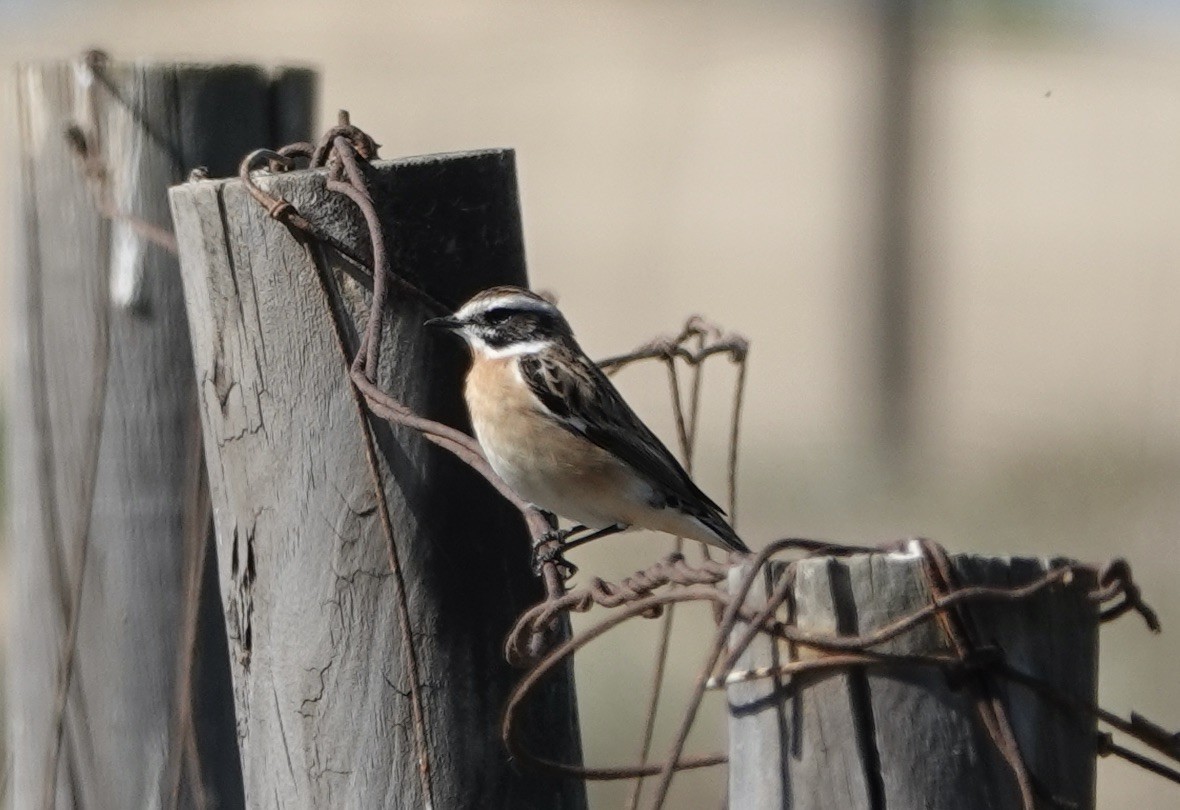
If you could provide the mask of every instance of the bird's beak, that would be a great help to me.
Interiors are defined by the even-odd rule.
[[[463,321],[450,316],[444,316],[430,319],[424,322],[424,326],[436,329],[450,331],[457,331],[462,329],[464,325]]]

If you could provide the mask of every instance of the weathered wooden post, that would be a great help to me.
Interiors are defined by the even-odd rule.
[[[931,810],[988,810],[1023,806],[1010,769],[980,722],[970,689],[937,667],[902,666],[834,669],[731,684],[727,690],[730,709],[730,806],[733,810],[923,808]],[[1079,574],[1071,585],[1057,585],[1024,600],[972,602],[967,610],[983,644],[1000,648],[1009,667],[1047,682],[1066,695],[1093,702],[1096,693],[1098,610],[1085,596],[1094,583]],[[845,636],[864,635],[881,629],[932,601],[919,555],[877,552],[843,558],[821,557],[798,561],[788,601],[799,630]],[[1094,807],[1096,727],[1092,718],[1064,713],[1029,689],[994,679],[1024,763],[1042,802],[1049,796],[1080,810]],[[1050,560],[961,555],[950,558],[962,586],[985,585],[1009,588],[1034,581],[1049,569]],[[925,622],[875,649],[897,655],[948,653],[950,645],[938,622]],[[737,668],[775,667],[824,655],[814,648],[781,646],[762,635],[747,650]],[[763,603],[787,568],[775,563],[766,576],[766,588],[751,594],[750,605]],[[735,587],[742,573],[736,570],[729,581]]]
[[[260,142],[307,137],[316,79],[306,70],[272,73],[255,67],[112,63],[94,53],[77,61],[25,66],[16,73],[25,234],[14,279],[14,359],[8,428],[13,536],[12,614],[7,696],[13,806],[79,808],[242,805],[227,651],[215,576],[202,573],[203,559],[213,546],[188,334],[177,261],[171,251],[166,190],[195,165],[229,172],[242,152]]]
[[[229,631],[247,802],[288,807],[583,808],[584,786],[514,768],[499,741],[498,722],[516,673],[505,664],[502,643],[517,614],[544,595],[530,568],[529,541],[519,514],[470,469],[414,432],[370,417],[354,395],[347,373],[367,311],[369,238],[359,211],[342,195],[327,190],[324,170],[258,177],[259,186],[293,204],[322,238],[306,246],[251,198],[239,180],[191,182],[172,191],[201,400],[216,524],[220,578]],[[460,347],[426,332],[421,324],[439,311],[492,284],[526,282],[513,154],[508,150],[376,162],[368,172],[395,275],[412,286],[393,285],[377,383],[418,413],[454,426],[467,426],[459,385],[466,360]],[[530,744],[572,762],[581,759],[572,682],[554,682],[536,706]],[[367,433],[372,433],[376,454],[367,456]]]

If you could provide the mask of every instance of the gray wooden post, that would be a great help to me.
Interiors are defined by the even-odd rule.
[[[165,245],[170,227],[166,190],[195,165],[229,172],[242,152],[254,145],[307,136],[315,81],[307,70],[272,74],[255,67],[112,63],[94,54],[87,59],[21,67],[16,73],[25,236],[13,280],[14,363],[9,390],[8,436],[12,514],[12,613],[7,682],[11,792],[15,807],[107,808],[176,806],[241,807],[242,797],[224,627],[214,577],[200,574],[212,540],[191,358],[177,260]],[[77,149],[89,155],[84,168]]]
[[[504,661],[503,641],[516,615],[544,595],[530,568],[529,541],[519,514],[467,467],[414,432],[371,419],[380,483],[376,488],[365,450],[365,419],[353,395],[347,372],[367,310],[367,270],[353,261],[368,256],[368,236],[359,212],[345,197],[326,190],[324,171],[259,177],[263,188],[290,201],[335,247],[305,246],[250,198],[239,180],[191,182],[172,191],[201,400],[216,525],[220,577],[230,639],[247,802],[253,806],[413,808],[583,808],[584,786],[515,768],[501,744],[497,727],[511,686],[518,676]],[[513,153],[507,150],[377,162],[369,173],[395,275],[451,308],[487,285],[526,282]],[[461,346],[423,330],[423,321],[438,313],[422,296],[393,285],[378,384],[419,413],[454,426],[468,427],[459,387],[466,359]],[[581,760],[572,679],[554,679],[537,705],[528,744],[559,758]],[[393,573],[378,498],[388,503],[398,570]],[[413,633],[409,648],[399,625],[404,617]]]
[[[933,810],[978,810],[1021,807],[1011,773],[982,729],[966,689],[957,688],[940,669],[869,669],[818,672],[733,684],[726,689],[730,707],[730,804],[732,810],[922,808]],[[1069,695],[1093,701],[1096,696],[1098,615],[1081,585],[1046,590],[1028,601],[975,603],[968,609],[983,643],[999,645],[1012,668],[1048,681]],[[854,636],[874,631],[931,602],[918,557],[899,554],[873,554],[842,558],[816,558],[799,563],[791,596],[796,624],[805,631]],[[1096,729],[1092,720],[1066,716],[1025,688],[1001,682],[1000,692],[1027,768],[1042,791],[1082,810],[1094,807]],[[1033,581],[1049,568],[1046,560],[962,555],[951,558],[962,585],[1012,586]],[[924,623],[876,649],[897,654],[948,651],[938,623]],[[793,651],[762,638],[750,648],[738,668],[772,666],[818,654],[801,647]],[[771,588],[785,568],[776,564],[768,577]],[[766,589],[751,594],[751,606],[765,599]],[[735,586],[741,572],[735,569],[730,581]]]

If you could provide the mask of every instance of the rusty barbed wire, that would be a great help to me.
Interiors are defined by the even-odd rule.
[[[1010,587],[953,585],[953,578],[934,589],[930,603],[869,634],[846,636],[807,632],[774,616],[794,586],[790,567],[809,557],[902,551],[916,546],[928,571],[951,571],[945,550],[928,540],[907,540],[876,547],[846,546],[792,538],[772,544],[750,561],[733,593],[715,586],[725,577],[719,565],[691,566],[677,554],[615,585],[595,580],[552,605],[536,605],[521,618],[508,641],[509,656],[516,659],[533,624],[553,621],[565,611],[586,612],[600,607],[613,613],[539,659],[517,661],[530,667],[510,700],[501,734],[515,758],[547,772],[587,779],[618,779],[663,775],[654,807],[663,804],[671,772],[725,762],[724,754],[682,755],[691,716],[705,691],[755,679],[856,667],[871,668],[937,667],[953,675],[961,682],[994,677],[1032,688],[1060,709],[1091,716],[1180,763],[1180,743],[1175,736],[1141,719],[1128,721],[1084,700],[1061,694],[1054,686],[1009,667],[998,650],[960,640],[953,653],[895,654],[873,650],[924,622],[936,621],[973,603],[1024,601],[1051,587],[1073,585],[1086,580],[1097,583],[1086,595],[1098,608],[1118,599],[1131,606],[1114,616],[1104,609],[1099,616],[1105,622],[1133,609],[1153,631],[1160,627],[1153,611],[1141,601],[1127,565],[1122,560],[1105,567],[1072,562],[1061,565],[1024,584]],[[592,767],[554,762],[524,749],[516,735],[517,714],[538,682],[590,642],[631,619],[656,615],[667,605],[699,601],[725,608],[704,678],[700,679],[669,757],[659,765]],[[1026,808],[1035,807],[1034,788],[998,699],[986,693],[976,698],[977,711],[990,713],[984,726],[1012,771]],[[820,652],[817,656],[761,670],[733,671],[734,664],[758,633]],[[789,566],[762,608],[746,606],[747,595],[768,564],[786,552],[802,552]],[[1130,761],[1180,782],[1180,773],[1136,753]],[[734,639],[740,623],[746,626],[721,659],[726,639]],[[1105,751],[1120,757],[1126,749],[1112,744]],[[685,586],[656,591],[674,583]]]
[[[373,140],[349,123],[347,113],[342,111],[338,125],[330,129],[313,149],[307,144],[294,144],[276,152],[261,150],[250,154],[241,162],[240,177],[252,196],[264,206],[271,217],[288,225],[304,243],[315,236],[308,221],[287,201],[265,194],[250,178],[251,167],[261,158],[269,159],[272,169],[292,167],[294,155],[308,157],[311,169],[328,166],[327,188],[350,198],[364,215],[369,231],[372,252],[373,303],[368,324],[354,357],[350,362],[347,341],[340,324],[333,318],[336,342],[348,370],[373,491],[393,579],[401,649],[409,683],[411,714],[423,806],[432,809],[434,800],[431,760],[426,730],[422,681],[415,642],[409,619],[406,585],[393,533],[389,509],[377,460],[374,436],[365,408],[393,422],[404,416],[409,425],[424,431],[422,421],[390,397],[384,395],[374,384],[377,354],[384,318],[386,278],[389,274],[383,238],[369,189],[357,163],[377,156],[377,147]],[[331,290],[322,261],[314,261],[328,310]],[[448,429],[436,432],[439,441],[461,444],[451,434],[459,432]]]
[[[653,339],[634,351],[599,361],[599,365],[610,376],[628,366],[645,361],[660,361],[665,366],[679,451],[686,470],[691,475],[694,471],[696,439],[699,422],[703,373],[707,360],[716,357],[726,357],[736,369],[730,412],[729,447],[727,462],[727,507],[731,524],[737,527],[737,479],[739,438],[744,397],[749,344],[745,336],[729,333],[698,315],[692,315],[677,335]],[[663,688],[676,605],[671,605],[662,613],[638,758],[641,767],[649,760]],[[637,810],[644,785],[644,776],[636,776],[627,804],[628,810]],[[681,364],[687,369],[689,378],[687,404],[681,390]],[[683,538],[674,538],[674,553],[683,552]],[[707,562],[712,559],[708,546],[700,546],[699,551]]]
[[[707,557],[693,565],[679,551],[616,583],[593,577],[585,586],[567,591],[558,562],[541,556],[546,599],[523,613],[505,642],[506,658],[525,670],[505,709],[501,730],[503,742],[517,763],[557,775],[593,781],[659,776],[653,807],[663,807],[673,777],[678,771],[724,764],[725,754],[685,754],[687,738],[706,691],[746,681],[816,671],[911,667],[936,667],[969,690],[978,720],[1009,769],[1025,810],[1034,809],[1038,788],[1027,768],[996,686],[999,679],[1032,690],[1061,711],[1086,715],[1180,763],[1180,737],[1136,716],[1126,720],[1084,699],[1061,693],[1054,685],[1010,667],[999,649],[978,644],[968,608],[984,602],[1021,602],[1053,587],[1088,587],[1086,595],[1103,623],[1135,611],[1152,631],[1159,631],[1158,617],[1144,601],[1125,560],[1099,566],[1065,561],[1026,583],[1014,586],[961,586],[945,549],[929,540],[911,539],[870,547],[790,537],[772,543],[746,561],[735,587],[721,587],[731,567]],[[719,617],[708,655],[666,757],[659,763],[646,762],[649,733],[638,766],[593,767],[551,760],[524,747],[517,734],[521,711],[538,683],[594,640],[633,619],[663,617],[675,605],[698,602],[711,605]],[[370,234],[372,299],[359,346],[349,359],[343,334],[336,334],[365,432],[380,510],[383,498],[365,413],[414,429],[469,464],[522,512],[538,549],[555,542],[546,516],[522,501],[493,473],[476,441],[463,433],[418,415],[375,384],[389,285],[419,296],[436,308],[446,308],[391,272],[377,214],[365,175],[365,164],[376,156],[376,144],[343,116],[316,146],[302,144],[251,153],[242,163],[240,176],[252,197],[308,244],[321,240],[313,225],[286,200],[269,194],[254,182],[250,173],[264,161],[272,171],[289,171],[301,157],[313,168],[328,167],[328,188],[352,199],[364,217]],[[815,557],[903,551],[920,557],[931,595],[928,603],[869,633],[844,635],[807,631],[776,615],[790,597],[798,562]],[[601,361],[608,374],[645,359],[667,363],[682,450],[691,464],[700,395],[699,365],[709,356],[727,356],[739,365],[730,442],[736,444],[749,343],[695,317],[678,336],[656,340],[633,352]],[[399,621],[406,643],[423,795],[430,801],[430,770],[413,649],[398,562],[385,512],[382,522],[399,591]],[[733,669],[746,648],[760,634],[813,651],[813,656],[751,671]],[[875,648],[926,622],[938,623],[951,652],[892,654]],[[1097,744],[1101,755],[1114,755],[1180,783],[1180,771],[1115,743],[1107,731]],[[767,566],[790,554],[784,573],[761,607],[746,602]],[[557,631],[566,616],[596,611],[608,614],[575,636],[563,638]],[[687,417],[681,407],[677,359],[694,367]],[[735,498],[736,449],[730,448],[730,502]],[[325,295],[330,291],[324,262],[316,261]]]
[[[85,53],[78,64],[84,76],[84,116],[66,127],[64,137],[77,159],[97,210],[107,220],[123,224],[139,237],[158,246],[174,255],[178,253],[176,237],[168,227],[155,224],[119,207],[110,186],[110,174],[105,155],[97,90],[101,87],[110,98],[135,121],[139,129],[169,157],[178,178],[182,165],[182,159],[178,148],[171,139],[157,132],[148,119],[146,113],[124,96],[105,71],[110,59],[104,51],[90,50]]]
[[[475,440],[461,432],[417,415],[375,384],[388,284],[393,283],[444,311],[451,310],[390,272],[383,235],[361,166],[377,155],[377,145],[342,114],[337,126],[328,131],[317,146],[295,144],[276,150],[260,149],[245,157],[238,174],[249,194],[275,219],[287,225],[301,240],[331,242],[288,201],[265,191],[254,182],[251,172],[265,164],[272,172],[291,170],[300,158],[307,160],[309,169],[329,165],[328,188],[351,198],[365,219],[370,234],[372,299],[363,335],[348,370],[355,391],[373,415],[419,431],[425,438],[457,455],[477,471],[522,512],[533,538],[548,599],[561,599],[565,594],[564,573],[573,569],[560,556],[560,544],[552,538],[552,526],[543,514],[517,497],[492,470]],[[634,354],[605,360],[603,366],[612,371],[647,357],[661,356],[668,360],[673,387],[678,391],[673,360],[681,357],[697,365],[706,357],[726,352],[743,370],[748,348],[747,342],[739,336],[725,336],[702,319],[692,319],[679,336],[650,344]],[[537,624],[521,644],[520,658],[540,656],[557,638],[557,622]],[[691,428],[682,421],[678,425],[683,445],[691,446],[695,429],[695,406]],[[416,716],[415,728],[421,742],[419,757],[425,757],[425,730]],[[735,403],[732,430],[735,437],[740,423],[740,393]],[[695,353],[681,345],[694,336],[701,342]],[[399,574],[391,536],[387,537],[393,570]],[[732,504],[737,483],[731,475],[729,487]],[[693,382],[693,401],[699,399],[699,382]],[[677,577],[674,564],[667,571],[668,582]],[[658,586],[654,581],[635,585],[650,588]],[[326,296],[329,289],[326,278],[320,277]],[[338,335],[342,353],[346,353],[343,337]],[[410,639],[408,626],[402,631]],[[315,263],[323,274],[322,262]]]
[[[1035,793],[1032,781],[1010,722],[1007,710],[996,691],[994,682],[981,667],[972,667],[961,672],[960,682],[966,686],[981,724],[1009,769],[1026,810],[1035,810]],[[979,650],[976,632],[967,613],[959,606],[938,612],[936,618],[954,651],[954,659],[961,668],[969,661],[978,661]],[[935,600],[944,599],[959,589],[957,579],[945,550],[940,545],[922,541],[918,546],[922,554],[922,569],[930,591]]]

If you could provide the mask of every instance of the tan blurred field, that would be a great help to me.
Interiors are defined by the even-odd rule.
[[[1122,33],[1073,27],[1007,33],[952,26],[927,31],[920,56],[918,133],[919,411],[912,468],[903,476],[882,468],[873,431],[867,288],[871,259],[872,42],[860,17],[753,2],[734,5],[604,2],[469,4],[448,0],[406,8],[365,0],[337,10],[306,0],[267,2],[118,3],[29,16],[0,30],[5,62],[66,56],[97,43],[118,57],[229,59],[309,63],[323,70],[322,120],[342,107],[383,144],[386,156],[493,146],[516,147],[533,284],[556,292],[588,351],[601,357],[627,350],[700,312],[753,340],[739,488],[741,531],[753,547],[786,534],[869,542],[922,533],[959,550],[1129,558],[1166,628],[1158,639],[1127,619],[1104,636],[1101,697],[1112,710],[1141,710],[1171,728],[1180,727],[1175,673],[1180,628],[1180,317],[1180,29]],[[589,759],[622,762],[636,750],[655,625],[592,647],[577,668]],[[1101,808],[1180,806],[1180,789],[1123,764],[1100,763]],[[723,363],[710,369],[698,469],[705,490],[722,495],[728,374]],[[575,558],[587,574],[624,575],[662,553],[664,540],[631,535],[601,542]],[[619,383],[640,412],[671,442],[665,375],[654,367],[623,372]],[[707,616],[678,620],[670,694],[682,695],[695,672]],[[722,801],[721,775],[680,779],[677,808],[717,808]],[[3,278],[12,273],[13,164],[1,161]],[[699,749],[724,746],[720,703],[704,714],[695,742]],[[596,807],[620,807],[620,788],[595,786]],[[13,150],[10,87],[5,98],[4,155]]]

